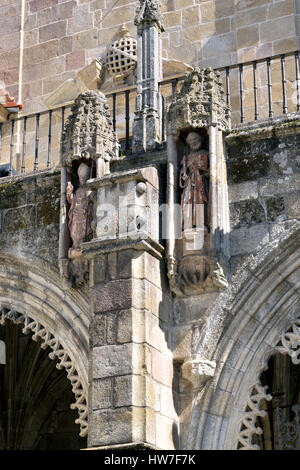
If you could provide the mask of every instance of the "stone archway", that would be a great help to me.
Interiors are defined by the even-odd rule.
[[[85,437],[88,431],[88,347],[89,307],[86,299],[76,291],[62,285],[61,278],[47,266],[41,265],[39,260],[35,260],[29,264],[29,260],[23,261],[18,260],[10,255],[0,254],[0,324],[4,325],[7,320],[22,326],[23,334],[31,333],[33,341],[39,341],[43,349],[49,348],[49,358],[57,361],[56,368],[65,370],[71,385],[75,400],[71,407],[77,410],[79,415],[75,422],[80,425],[80,436]]]
[[[227,291],[222,294],[212,309],[206,330],[199,340],[197,348],[198,354],[216,362],[217,366],[215,376],[195,398],[188,438],[190,448],[211,449],[237,449],[241,426],[253,389],[260,384],[259,379],[263,370],[267,368],[267,359],[275,352],[281,338],[298,319],[300,311],[300,224],[295,223],[291,229],[266,247],[254,257],[240,271]],[[256,388],[256,404],[265,392]]]

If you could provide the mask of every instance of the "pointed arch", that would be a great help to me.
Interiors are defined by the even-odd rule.
[[[23,260],[17,259],[11,255],[0,253],[0,325],[9,320],[23,327],[22,331],[26,334],[31,333],[33,341],[40,341],[43,349],[49,348],[49,358],[57,360],[57,369],[65,369],[67,377],[70,381],[75,400],[70,408],[77,409],[79,417],[76,421],[80,426],[80,436],[85,437],[88,431],[88,353],[89,303],[79,292],[62,283],[61,277],[44,263],[39,260]]]
[[[267,368],[267,359],[275,352],[280,340],[285,338],[285,333],[296,321],[300,314],[300,224],[296,223],[280,237],[265,247],[243,266],[226,292],[221,294],[216,304],[212,307],[205,331],[199,339],[196,350],[197,354],[217,362],[217,367],[215,376],[202,393],[195,398],[188,438],[190,448],[211,449],[236,449],[242,420],[253,389],[259,382],[259,378],[263,370]]]

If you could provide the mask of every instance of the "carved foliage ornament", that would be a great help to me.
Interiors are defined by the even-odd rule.
[[[161,0],[139,0],[139,6],[137,7],[136,14],[134,22],[137,27],[143,23],[152,23],[156,24],[161,31],[166,30],[164,29],[163,18],[161,12]]]
[[[63,165],[71,165],[73,160],[78,160],[82,159],[87,160],[92,159],[103,158],[108,161],[119,158],[119,147],[118,140],[111,121],[109,110],[104,94],[98,91],[88,91],[78,96],[71,110],[71,114],[66,122],[64,130],[62,134],[62,161]]]
[[[75,396],[75,403],[71,404],[71,409],[78,409],[79,418],[74,422],[80,425],[80,436],[83,437],[87,435],[88,431],[88,416],[87,391],[77,371],[73,360],[63,346],[55,336],[54,332],[50,331],[37,320],[33,319],[28,313],[21,313],[0,305],[0,325],[4,325],[6,320],[9,320],[16,324],[23,324],[23,328],[22,331],[24,334],[33,333],[32,338],[35,341],[41,341],[41,348],[45,350],[48,346],[52,350],[49,354],[50,359],[59,361],[56,366],[59,370],[66,369],[67,377],[70,380],[73,392]]]
[[[186,75],[184,82],[175,102],[171,104],[168,113],[169,132],[177,132],[184,128],[191,127],[199,128],[204,127],[209,127],[210,124],[218,124],[219,129],[228,130],[230,127],[230,107],[226,104],[223,87],[220,78],[220,73],[210,68],[196,68],[191,72]]]

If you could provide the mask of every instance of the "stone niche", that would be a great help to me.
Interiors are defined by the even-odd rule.
[[[196,69],[187,74],[177,99],[170,106],[168,112],[168,207],[167,248],[168,274],[171,290],[177,295],[187,295],[201,293],[207,290],[223,289],[227,284],[226,272],[229,255],[228,241],[229,235],[229,223],[228,202],[224,145],[224,133],[230,129],[229,109],[225,102],[223,90],[219,74],[210,68]]]
[[[87,259],[82,256],[82,243],[87,242],[94,237],[96,228],[95,213],[95,193],[87,186],[87,181],[94,178],[100,178],[109,173],[110,160],[119,158],[119,144],[113,127],[105,97],[101,92],[89,91],[78,95],[72,108],[72,112],[67,121],[62,135],[61,146],[62,150],[61,195],[60,242],[60,249],[59,253],[60,269],[62,276],[73,284],[78,286],[88,280],[89,267]]]

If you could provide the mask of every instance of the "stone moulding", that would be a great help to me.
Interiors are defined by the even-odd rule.
[[[72,390],[75,396],[75,403],[71,404],[71,409],[78,409],[79,418],[74,422],[80,425],[80,436],[85,437],[88,432],[88,416],[87,391],[80,376],[79,375],[75,363],[70,354],[64,347],[56,337],[54,331],[50,331],[47,327],[43,326],[39,321],[34,319],[27,313],[20,313],[4,305],[0,305],[0,325],[4,325],[7,320],[9,320],[16,324],[20,324],[23,325],[22,332],[25,334],[32,333],[32,339],[35,341],[41,341],[41,348],[43,349],[50,348],[49,358],[58,361],[56,366],[59,370],[64,369],[66,370],[68,380],[71,382]]]
[[[293,113],[275,118],[271,118],[267,120],[260,120],[254,123],[241,124],[236,126],[231,130],[230,134],[226,136],[225,140],[229,143],[234,143],[235,140],[242,141],[255,141],[262,139],[277,137],[282,137],[282,136],[299,134],[300,130],[300,113]]]

